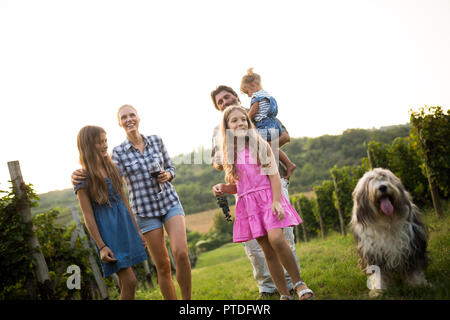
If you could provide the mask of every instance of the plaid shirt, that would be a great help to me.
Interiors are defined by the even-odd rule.
[[[179,203],[179,198],[172,184],[168,182],[161,184],[162,193],[159,193],[159,184],[156,179],[151,177],[150,171],[159,163],[160,167],[171,173],[173,178],[175,177],[175,168],[172,164],[161,138],[156,135],[151,135],[146,137],[142,135],[145,145],[143,154],[132,145],[127,138],[121,145],[113,148],[112,159],[119,169],[121,175],[125,177],[129,192],[131,208],[134,214],[144,217],[156,217],[164,215],[175,205]]]

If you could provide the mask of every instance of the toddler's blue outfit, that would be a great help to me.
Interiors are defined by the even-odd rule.
[[[147,260],[147,255],[138,232],[136,226],[129,213],[128,209],[123,202],[121,195],[116,193],[109,178],[106,178],[108,189],[108,197],[111,205],[107,204],[100,205],[92,200],[91,203],[95,219],[98,229],[103,241],[113,252],[117,262],[105,263],[101,262],[104,278],[120,270],[141,262]],[[84,180],[74,188],[75,193],[82,188],[87,188],[87,181]],[[98,254],[100,258],[100,253],[97,247]]]
[[[254,123],[260,134],[264,138],[268,141],[272,141],[272,135],[275,129],[278,133],[278,137],[281,136],[282,128],[280,123],[275,118],[278,112],[278,106],[276,100],[269,93],[264,90],[260,90],[252,94],[251,104],[259,101],[259,106],[258,111],[253,119]]]

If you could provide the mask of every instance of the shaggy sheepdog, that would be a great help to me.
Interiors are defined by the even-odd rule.
[[[427,285],[424,272],[428,264],[428,260],[426,251],[427,245],[427,236],[423,225],[418,216],[419,212],[417,207],[412,203],[411,198],[399,178],[387,169],[376,168],[364,174],[353,191],[353,207],[351,224],[357,245],[357,250],[360,258],[359,263],[364,272],[376,271],[367,281],[370,296],[378,296],[384,289],[388,288],[393,279],[393,275],[397,274],[407,284],[412,286]]]

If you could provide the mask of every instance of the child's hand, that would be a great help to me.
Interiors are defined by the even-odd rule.
[[[280,221],[284,219],[285,215],[284,210],[282,207],[280,202],[278,201],[273,201],[271,205],[272,212],[274,215],[278,215],[278,221]]]
[[[225,184],[222,183],[218,184],[212,187],[212,191],[214,195],[214,196],[219,197],[217,196],[222,196],[224,193],[224,185]]]
[[[117,259],[115,259],[114,255],[110,248],[107,245],[100,250],[100,255],[101,261],[105,263],[106,264],[112,262],[117,262]]]

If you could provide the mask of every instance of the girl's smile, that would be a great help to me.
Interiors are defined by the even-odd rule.
[[[230,113],[227,123],[229,129],[232,130],[235,135],[246,135],[248,130],[248,119],[246,115],[239,110],[235,110]]]
[[[101,155],[104,157],[108,156],[107,150],[108,152],[108,147],[106,135],[105,133],[101,133],[99,141],[95,144],[96,149],[99,153]]]

